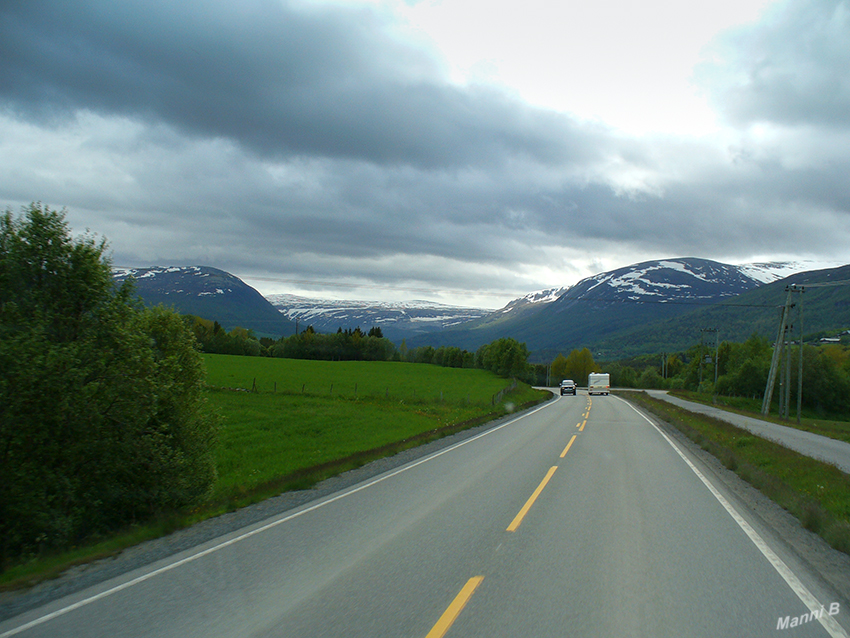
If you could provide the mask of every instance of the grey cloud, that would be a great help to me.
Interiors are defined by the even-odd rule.
[[[720,57],[718,61],[703,64],[697,71],[697,78],[712,92],[717,108],[736,123],[766,121],[789,125],[810,124],[844,127],[850,124],[850,57],[850,4],[845,0],[790,0],[771,7],[764,20],[754,25],[740,28],[721,37],[714,45],[713,53]]]
[[[580,127],[565,116],[529,107],[499,91],[483,87],[455,87],[443,80],[438,63],[421,50],[399,42],[391,21],[370,10],[339,7],[306,9],[271,0],[200,2],[117,2],[92,0],[69,3],[60,1],[3,3],[0,21],[0,99],[24,114],[55,115],[81,108],[168,123],[192,134],[227,137],[264,156],[279,157],[295,154],[362,159],[378,163],[405,163],[430,167],[498,163],[506,155],[526,155],[544,163],[582,162],[598,154],[599,131]]]
[[[781,128],[769,140],[746,132],[735,135],[728,153],[712,140],[630,139],[599,127],[579,125],[566,116],[530,107],[494,88],[451,86],[429,52],[400,42],[391,19],[371,9],[305,9],[300,5],[253,0],[239,3],[7,2],[0,5],[0,148],[0,201],[16,206],[35,199],[67,208],[74,228],[91,228],[110,239],[118,265],[204,263],[250,277],[250,273],[311,279],[413,282],[420,287],[509,289],[514,292],[570,283],[577,273],[570,263],[609,263],[690,254],[711,258],[820,251],[846,255],[850,234],[846,221],[850,203],[850,131],[842,131],[839,111],[827,118],[825,97],[810,115],[801,104],[783,103],[781,85],[755,72],[766,67],[832,69],[828,57],[801,45],[824,31],[827,2],[803,25],[815,34],[796,33],[781,19],[724,40],[736,49],[730,66],[714,69],[717,94],[734,97],[729,111],[742,121],[770,119],[807,125]],[[566,273],[562,281],[533,281],[545,269]],[[754,42],[762,43],[763,61],[748,58]],[[787,55],[780,50],[781,33],[793,38]],[[731,85],[729,78],[745,70],[751,80]]]

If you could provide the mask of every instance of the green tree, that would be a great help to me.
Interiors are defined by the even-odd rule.
[[[179,316],[161,308],[146,311],[133,296],[131,282],[115,289],[104,243],[89,236],[73,240],[63,214],[34,203],[17,219],[8,210],[0,220],[0,380],[0,570],[11,560],[47,547],[60,547],[169,509],[194,503],[209,491],[215,476],[213,457],[215,422],[203,409],[203,366],[190,330]]]
[[[520,343],[512,338],[500,338],[493,342],[480,347],[475,356],[476,365],[506,377],[522,377],[528,370],[528,357],[529,353],[525,343]]]
[[[566,373],[567,359],[562,354],[558,354],[552,362],[550,369],[550,381],[552,385],[557,385],[562,379],[566,378]]]
[[[575,380],[580,384],[586,383],[589,374],[595,370],[595,364],[591,352],[587,347],[581,350],[575,349],[566,357],[564,375]]]

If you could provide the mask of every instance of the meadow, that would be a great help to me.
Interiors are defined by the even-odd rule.
[[[432,365],[395,362],[341,362],[296,360],[204,354],[209,388],[208,402],[222,417],[217,457],[218,479],[211,501],[229,509],[287,489],[304,487],[333,474],[509,412],[523,404],[544,399],[549,395],[521,383],[507,393],[513,382],[483,370],[447,368]]]

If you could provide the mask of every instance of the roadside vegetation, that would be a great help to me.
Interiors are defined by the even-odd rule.
[[[29,558],[74,546],[82,540],[103,538],[138,521],[150,520],[163,512],[189,507],[208,498],[216,479],[214,455],[217,424],[204,405],[202,361],[180,316],[161,308],[147,309],[134,299],[130,285],[114,288],[105,242],[89,237],[72,239],[63,214],[34,203],[17,218],[7,211],[0,219],[0,480],[0,571]]]
[[[689,438],[717,458],[727,467],[798,518],[806,529],[819,535],[837,550],[850,554],[850,477],[834,466],[803,455],[722,421],[690,412],[664,401],[651,398],[644,392],[620,392],[621,396],[629,399],[678,429]]]
[[[292,489],[305,489],[324,479],[369,462],[485,422],[549,398],[550,394],[482,370],[456,369],[396,362],[341,362],[277,359],[228,355],[203,355],[206,369],[208,410],[216,414],[220,424],[214,454],[216,480],[205,499],[191,507],[167,510],[110,534],[84,538],[75,546],[59,552],[42,550],[14,563],[0,578],[0,588],[20,587],[57,574],[73,564],[106,556],[132,545]]]

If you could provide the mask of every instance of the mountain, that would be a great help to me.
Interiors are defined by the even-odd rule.
[[[364,330],[380,326],[383,336],[397,343],[416,335],[433,333],[485,316],[490,310],[452,306],[425,301],[396,302],[342,301],[312,299],[286,294],[272,294],[265,298],[291,321],[296,321],[303,327],[310,325],[319,332],[336,332],[339,328],[346,329],[359,327]]]
[[[113,276],[116,282],[122,282],[129,277],[133,277],[137,293],[147,306],[160,304],[173,308],[182,314],[193,314],[209,320],[218,321],[227,331],[237,326],[253,330],[259,336],[278,337],[295,333],[295,325],[280,313],[256,290],[233,275],[215,268],[200,266],[181,267],[113,268]]]
[[[787,295],[786,287],[792,284],[805,287],[802,296],[804,334],[809,335],[823,331],[837,332],[850,328],[850,264],[840,267],[796,273],[708,307],[700,307],[686,314],[610,335],[593,344],[594,352],[608,359],[615,359],[642,353],[683,350],[698,342],[701,328],[718,328],[720,340],[743,341],[755,333],[774,341],[779,327],[780,309],[785,303]],[[796,308],[791,315],[793,337],[798,338],[799,320]],[[801,298],[795,294],[792,301],[799,303]]]
[[[431,336],[431,345],[455,345],[471,350],[500,337],[509,336],[526,343],[536,359],[549,360],[559,352],[567,353],[574,348],[592,346],[607,340],[607,352],[594,351],[597,356],[614,355],[617,335],[634,331],[657,322],[678,317],[756,289],[805,265],[785,262],[741,265],[730,265],[698,258],[676,258],[643,262],[587,278],[568,289],[554,300],[528,308],[528,304],[514,302],[482,319]],[[510,308],[514,306],[525,308],[525,312],[514,314]],[[425,340],[415,339],[409,345],[423,345]],[[635,341],[631,348],[640,348]]]

